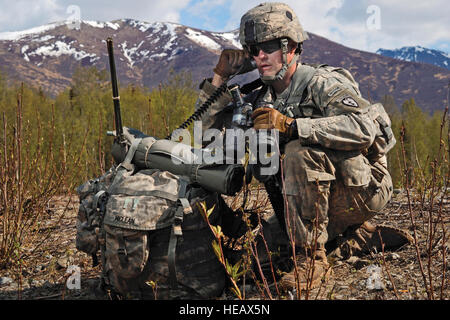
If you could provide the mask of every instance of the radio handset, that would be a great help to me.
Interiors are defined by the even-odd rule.
[[[244,72],[246,73],[250,72],[256,69],[257,67],[255,60],[252,58],[246,58],[243,65],[245,65],[241,68],[247,71]]]

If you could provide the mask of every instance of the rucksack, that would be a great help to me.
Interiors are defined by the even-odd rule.
[[[209,219],[212,224],[220,223],[219,194],[207,191],[200,187],[189,184],[180,177],[169,172],[155,169],[148,169],[136,171],[133,165],[129,163],[113,167],[101,177],[86,182],[77,189],[80,200],[77,223],[76,245],[77,249],[92,255],[94,263],[98,262],[97,256],[99,251],[102,265],[101,286],[111,297],[134,299],[205,299],[219,296],[225,287],[226,275],[211,246],[213,236],[201,213],[197,204],[204,201],[207,208],[215,208]]]

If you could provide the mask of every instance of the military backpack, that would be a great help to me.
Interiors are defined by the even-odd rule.
[[[189,184],[180,177],[169,172],[155,169],[136,170],[132,164],[124,162],[120,165],[112,168],[101,177],[86,182],[77,189],[80,201],[77,222],[76,248],[93,256],[94,263],[98,263],[97,256],[99,251],[102,266],[101,287],[112,297],[138,299],[203,299],[215,297],[221,294],[225,286],[226,277],[223,267],[215,256],[211,244],[213,237],[208,226],[201,213],[198,203],[205,201],[207,208],[216,207],[209,218],[212,224],[218,223],[220,219],[218,203],[220,195]]]

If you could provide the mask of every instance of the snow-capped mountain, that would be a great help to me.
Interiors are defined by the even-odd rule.
[[[420,46],[411,46],[407,47],[403,47],[399,49],[390,50],[384,49],[380,49],[375,53],[385,56],[402,60],[407,61],[426,63],[432,64],[443,68],[450,69],[450,54],[439,50],[425,48]]]
[[[141,61],[145,58],[151,60],[163,57],[170,60],[183,51],[187,51],[192,48],[192,44],[185,43],[182,38],[187,38],[195,44],[213,52],[220,52],[224,47],[241,48],[237,31],[225,33],[214,33],[187,27],[173,23],[149,23],[128,19],[111,22],[81,21],[79,27],[75,29],[70,22],[55,23],[18,32],[8,32],[0,33],[0,40],[11,41],[9,48],[12,48],[12,43],[19,44],[26,41],[31,43],[21,47],[20,51],[26,61],[30,61],[30,57],[34,57],[32,62],[37,66],[48,56],[57,57],[64,55],[72,56],[78,61],[88,58],[91,64],[101,58],[93,49],[98,45],[98,36],[104,34],[113,36],[114,40],[121,40],[120,33],[127,30],[127,37],[139,38],[139,43],[126,39],[118,44],[119,48],[131,67],[137,62]],[[86,27],[88,32],[81,33]],[[106,43],[104,39],[100,39],[102,43]],[[93,32],[92,28],[98,29]],[[78,33],[76,38],[74,33]]]
[[[179,72],[185,70],[190,72],[194,82],[200,83],[203,78],[211,77],[221,51],[225,48],[241,48],[238,37],[238,30],[227,32],[212,32],[193,28],[179,24],[160,22],[151,23],[129,19],[123,19],[108,22],[88,21],[75,21],[58,22],[18,32],[8,32],[0,33],[0,70],[7,73],[9,79],[27,82],[55,95],[70,85],[73,73],[78,66],[94,66],[100,69],[109,70],[106,42],[107,37],[112,37],[114,43],[117,72],[121,86],[131,83],[153,88],[166,81],[171,71]],[[444,107],[447,94],[447,85],[450,78],[450,71],[433,65],[398,60],[372,53],[351,49],[309,32],[310,39],[305,42],[302,57],[302,62],[314,64],[326,64],[345,68],[349,70],[359,84],[362,95],[374,102],[382,100],[385,95],[392,95],[398,105],[413,97],[423,110],[430,111]],[[241,76],[241,83],[257,77],[257,71]]]
[[[78,65],[87,66],[94,65],[101,69],[108,68],[106,45],[106,38],[113,37],[118,75],[122,82],[135,82],[149,87],[156,86],[167,77],[170,68],[179,71],[183,69],[191,70],[194,78],[198,79],[201,73],[205,73],[203,65],[208,65],[212,71],[214,61],[223,48],[240,48],[237,32],[221,33],[214,33],[196,29],[173,23],[150,23],[129,19],[123,19],[110,22],[84,21],[79,21],[77,25],[72,22],[58,22],[19,32],[12,32],[0,33],[0,59],[1,65],[6,66],[10,74],[20,73],[25,79],[40,80],[43,88],[53,92],[59,91],[69,83],[74,70]],[[59,73],[58,79],[49,80]]]

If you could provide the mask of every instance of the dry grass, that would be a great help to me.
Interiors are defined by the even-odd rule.
[[[449,160],[450,150],[448,150],[449,132],[443,132],[448,125],[447,108],[442,121],[438,155],[425,164],[407,162],[402,136],[399,141],[402,145],[403,190],[399,191],[381,214],[373,219],[378,223],[386,223],[409,230],[414,237],[414,243],[395,252],[373,252],[365,257],[344,261],[332,261],[333,276],[319,288],[309,289],[304,292],[284,292],[277,286],[277,268],[271,264],[271,275],[265,276],[261,269],[256,248],[256,234],[262,227],[261,221],[272,215],[273,211],[265,191],[257,186],[244,190],[235,197],[226,199],[234,210],[241,209],[247,217],[249,212],[257,212],[259,224],[255,229],[249,229],[245,236],[231,245],[235,248],[244,249],[245,254],[238,268],[228,273],[234,282],[233,292],[226,292],[222,299],[233,299],[237,296],[242,299],[449,299],[448,269],[449,191]],[[17,118],[8,120],[4,114],[1,120],[0,171],[0,277],[9,277],[15,282],[10,285],[0,285],[0,297],[7,299],[62,299],[95,299],[91,287],[99,273],[99,267],[92,268],[89,256],[75,250],[75,226],[77,207],[77,199],[71,195],[74,180],[81,169],[78,158],[57,157],[66,160],[56,165],[54,161],[56,153],[65,154],[67,146],[55,146],[52,139],[44,142],[40,136],[30,136],[29,123],[22,123],[22,97],[19,92],[17,99]],[[65,290],[66,269],[70,263],[82,267],[82,290]],[[368,269],[372,264],[382,268],[381,280],[384,285],[382,289],[372,290],[367,287]],[[54,123],[41,123],[37,115],[38,132],[47,130],[51,138],[55,129]],[[419,172],[420,179],[411,180],[411,171]],[[427,165],[431,168],[431,174],[425,174]],[[250,261],[256,262],[256,268],[250,268]],[[98,159],[104,157],[99,150]]]

